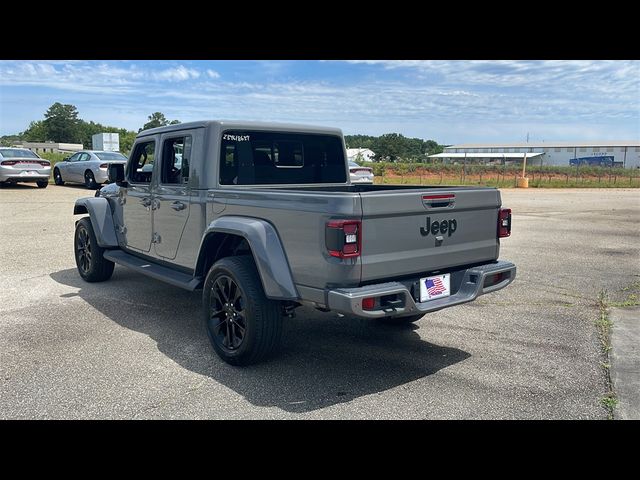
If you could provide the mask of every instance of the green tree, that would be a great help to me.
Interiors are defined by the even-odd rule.
[[[43,123],[46,135],[46,140],[50,140],[55,142],[74,143],[79,143],[81,138],[80,125],[77,108],[73,105],[56,102],[45,113]]]
[[[168,121],[163,113],[159,112],[155,112],[148,116],[148,122],[144,124],[140,131],[149,129],[168,125]]]
[[[46,141],[51,140],[48,135],[44,122],[40,120],[41,121],[31,121],[28,128],[20,134],[23,140],[33,142],[42,142]]]
[[[374,142],[372,150],[375,152],[375,156],[377,160],[384,160],[394,162],[401,158],[405,152],[406,148],[403,144],[404,136],[396,133],[388,133],[390,134],[385,134],[377,138]]]
[[[142,128],[138,130],[140,131],[158,127],[169,125],[177,124],[182,123],[178,120],[174,120],[170,121],[166,118],[164,114],[160,112],[155,112],[148,116],[148,122],[144,124]]]
[[[120,129],[118,133],[119,133],[119,138],[120,152],[126,155],[128,155],[130,152],[136,136],[136,132],[132,131],[128,131],[125,129]]]

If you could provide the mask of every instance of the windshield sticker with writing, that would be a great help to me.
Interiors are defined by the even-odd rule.
[[[223,134],[223,140],[238,141],[240,142],[245,141],[250,141],[250,136],[248,135],[241,135]]]

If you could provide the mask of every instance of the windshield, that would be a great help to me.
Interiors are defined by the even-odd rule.
[[[36,154],[29,150],[25,149],[0,149],[0,154],[4,158],[40,158]]]
[[[96,152],[95,155],[101,160],[122,160],[126,161],[127,159],[125,156],[118,152]]]
[[[248,131],[227,131],[222,134],[221,149],[220,185],[284,184],[346,183],[345,161],[341,137],[328,135]]]
[[[359,167],[359,165],[353,161],[349,161],[349,163],[348,161],[349,167]]]

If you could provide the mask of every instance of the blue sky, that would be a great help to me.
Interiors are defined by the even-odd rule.
[[[640,140],[640,61],[634,61],[342,61],[30,61],[0,61],[0,136],[26,130],[30,121],[42,119],[45,111],[54,102],[69,103],[77,106],[80,118],[138,131],[152,112],[161,111],[170,119],[178,119],[183,122],[202,119],[230,119],[305,123],[340,127],[346,135],[358,133],[374,135],[395,132],[449,144],[472,142],[506,142],[525,141],[528,132],[531,141],[577,140]]]

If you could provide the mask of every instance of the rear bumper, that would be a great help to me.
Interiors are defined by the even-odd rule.
[[[6,169],[4,171],[0,170],[0,181],[21,182],[35,182],[39,181],[48,180],[50,175],[50,169],[44,170],[38,170],[37,173],[28,174],[21,172],[11,172]]]
[[[507,286],[516,278],[516,267],[513,263],[505,261],[498,261],[493,263],[472,267],[464,271],[456,292],[448,297],[421,303],[415,301],[411,291],[405,284],[398,282],[393,282],[371,285],[355,288],[336,289],[328,291],[328,308],[340,312],[367,318],[376,318],[392,316],[404,316],[430,312],[472,301],[483,294],[494,292]],[[377,297],[395,294],[400,301],[399,305],[381,307],[376,310],[362,310],[362,299],[369,297]],[[504,274],[504,279],[497,283],[485,286],[485,281],[490,281],[492,276],[500,273]]]
[[[107,182],[108,178],[108,173],[106,169],[102,169],[96,168],[98,169],[92,169],[96,183],[101,184],[103,184]]]

